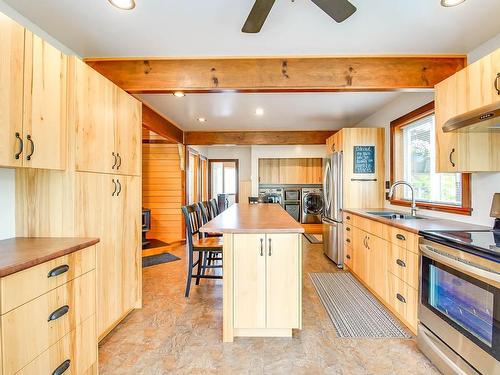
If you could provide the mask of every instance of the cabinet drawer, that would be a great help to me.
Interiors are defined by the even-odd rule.
[[[2,315],[27,302],[46,293],[95,268],[95,245],[91,247],[66,255],[5,277],[0,280],[1,310]]]
[[[390,248],[388,260],[388,269],[391,273],[399,278],[404,281],[412,287],[418,290],[418,255],[403,248],[399,246],[394,244],[390,244]]]
[[[411,287],[402,280],[388,272],[388,290],[387,301],[397,314],[408,323],[413,330],[416,330],[417,324],[417,317],[418,295],[417,290]]]
[[[344,218],[344,223],[347,224],[352,225],[354,222],[353,217],[354,219],[354,215],[353,215],[349,213],[345,213],[343,214]]]
[[[344,228],[344,238],[346,239],[348,238],[352,240],[352,234],[353,230],[352,226],[348,225],[345,225]]]
[[[406,249],[413,252],[418,253],[418,249],[416,247],[416,238],[417,236],[413,233],[391,226],[387,226],[387,235],[390,242]]]
[[[6,375],[16,372],[46,350],[88,318],[95,314],[95,271],[91,271],[17,308],[2,316],[1,320],[2,326],[2,341],[9,344],[3,347],[4,368]]]
[[[95,314],[93,316],[84,321],[81,325],[69,333],[21,370],[18,374],[26,375],[53,374],[56,369],[67,367],[64,375],[76,374],[80,375],[93,373],[92,367],[97,361],[97,343]]]
[[[384,238],[385,230],[385,225],[379,222],[361,217],[359,216],[354,216],[353,221],[353,225],[358,228],[363,230],[366,232],[379,237]]]
[[[344,263],[347,267],[352,268],[353,260],[353,250],[352,245],[350,245],[346,244],[344,247]]]

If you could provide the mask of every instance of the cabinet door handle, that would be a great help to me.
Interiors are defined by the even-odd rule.
[[[22,154],[23,150],[23,141],[21,135],[20,137],[20,133],[16,132],[15,135],[16,138],[19,142],[19,150],[16,154],[15,152],[15,159],[19,159],[21,154]]]
[[[397,293],[396,296],[398,300],[404,303],[406,303],[406,300],[401,294]]]
[[[365,236],[363,240],[364,247],[366,248],[367,246],[366,241],[367,237]]]
[[[120,182],[118,178],[116,181],[118,186],[118,190],[116,194],[116,196],[119,196],[122,190],[122,187]]]
[[[406,267],[406,265],[404,261],[400,259],[397,259],[396,262],[400,267]]]
[[[453,168],[454,166],[455,168],[456,164],[454,162],[452,157],[455,152],[455,148],[452,148],[452,149],[449,155],[449,160]]]
[[[260,238],[260,256],[263,256],[264,254],[263,249],[263,245],[264,239],[262,238]]]
[[[346,220],[351,220],[351,217],[350,216],[346,216]]]
[[[346,256],[347,259],[351,259],[351,257],[348,253]]]
[[[367,236],[367,249],[370,250],[369,242],[370,238],[371,237]]]
[[[122,161],[121,157],[119,153],[117,153],[118,163],[116,167],[116,170],[120,170],[119,169],[122,163]]]
[[[272,254],[272,241],[270,237],[268,240],[268,255],[271,256]]]
[[[69,306],[68,305],[64,305],[56,310],[50,314],[48,318],[48,322],[56,320],[67,314],[69,310]]]
[[[347,243],[350,243],[351,241],[348,237],[346,240]]]
[[[49,272],[47,277],[49,278],[58,276],[65,273],[69,270],[69,266],[67,265],[62,265],[57,267],[56,267],[50,271]]]
[[[404,235],[400,234],[396,234],[396,238],[399,240],[405,241],[406,239]]]
[[[112,196],[116,196],[115,195],[117,191],[117,185],[114,178],[113,180],[112,178],[112,182],[114,185],[114,190],[112,194]]]
[[[27,159],[28,161],[32,159],[31,158],[35,151],[35,148],[34,143],[32,139],[31,135],[27,135],[27,139],[30,143],[31,147],[31,151],[30,152],[27,156]]]
[[[112,169],[116,169],[115,168],[117,164],[117,157],[115,153],[116,152],[112,152],[112,155],[114,159],[114,163],[112,167]]]
[[[346,227],[346,231],[351,231],[350,227]]]
[[[71,363],[70,359],[67,359],[61,364],[53,371],[52,375],[61,375],[70,367],[70,363]]]
[[[494,85],[495,85],[495,89],[497,90],[497,94],[500,95],[500,73],[497,73],[497,74]]]

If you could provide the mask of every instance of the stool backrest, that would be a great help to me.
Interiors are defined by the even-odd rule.
[[[210,216],[208,205],[208,201],[203,201],[205,202],[199,202],[197,203],[200,210],[202,221],[203,224],[205,224],[212,219]]]
[[[189,247],[192,248],[193,242],[193,236],[198,235],[198,238],[202,239],[202,234],[199,230],[202,225],[202,223],[199,206],[196,204],[191,204],[193,205],[182,206],[181,209],[183,213],[185,219],[186,231],[186,238],[188,242]]]
[[[216,199],[211,199],[209,202],[210,209],[212,212],[211,211],[212,218],[216,218],[215,217],[220,214],[218,204]]]

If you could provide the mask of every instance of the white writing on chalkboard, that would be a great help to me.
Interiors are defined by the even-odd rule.
[[[359,174],[368,174],[375,173],[375,146],[354,146],[354,173]]]

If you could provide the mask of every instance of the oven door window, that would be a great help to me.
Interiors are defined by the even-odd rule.
[[[422,289],[421,302],[428,308],[449,324],[498,360],[500,356],[500,290],[495,287],[424,256],[422,256]]]

